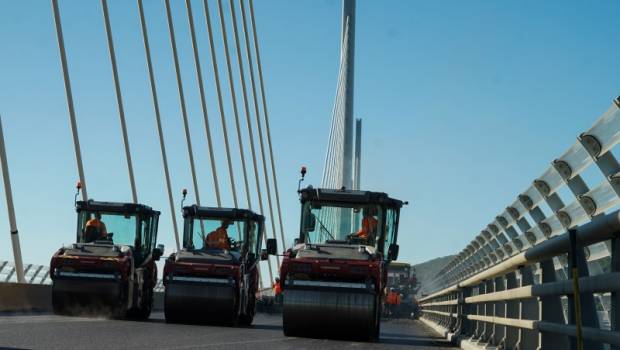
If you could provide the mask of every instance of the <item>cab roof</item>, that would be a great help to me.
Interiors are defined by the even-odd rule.
[[[161,212],[154,210],[149,206],[141,204],[132,203],[112,202],[96,201],[92,199],[87,200],[89,201],[76,201],[76,212],[85,211],[98,211],[118,213],[127,213],[134,214],[140,213],[148,215],[152,215],[155,214],[159,215]]]
[[[255,221],[264,222],[265,219],[263,215],[257,214],[250,210],[245,209],[233,208],[228,208],[206,207],[196,205],[192,205],[183,207],[183,217],[192,216],[204,217],[225,218],[236,220],[246,219],[250,219]]]
[[[404,262],[393,261],[391,262],[390,263],[390,267],[412,267],[412,265],[408,263]]]
[[[309,187],[299,190],[301,203],[309,201],[321,201],[347,203],[366,204],[375,204],[384,205],[388,207],[395,207],[400,208],[406,203],[400,200],[389,197],[388,194],[381,192],[363,191],[361,190],[331,189],[313,188],[312,186],[307,186]]]

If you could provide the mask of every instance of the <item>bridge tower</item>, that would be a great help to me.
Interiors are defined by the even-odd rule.
[[[350,189],[359,188],[359,157],[354,154],[358,144],[354,119],[354,84],[355,22],[356,0],[343,0],[340,60],[338,79],[336,93],[333,110],[327,151],[325,160],[321,187],[335,189],[345,188]],[[335,209],[324,217],[322,221],[330,222],[332,227],[338,227],[335,238],[342,239],[355,226],[350,210]]]
[[[343,135],[342,135],[344,143],[343,154],[342,186],[348,189],[353,188],[353,153],[354,141],[353,137],[354,131],[354,79],[355,45],[355,12],[356,4],[355,0],[343,0],[343,7],[341,43],[343,48],[342,52],[347,52],[346,57],[343,57],[344,63],[342,67],[344,75],[344,89],[343,93],[344,97],[343,110],[344,122]]]

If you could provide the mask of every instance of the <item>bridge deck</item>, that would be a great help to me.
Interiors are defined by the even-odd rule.
[[[63,350],[76,348],[101,349],[126,348],[139,349],[232,349],[323,349],[349,348],[364,349],[390,349],[401,348],[424,349],[449,349],[453,348],[430,329],[418,321],[402,320],[387,321],[383,323],[381,341],[377,343],[364,343],[345,341],[285,337],[282,332],[281,316],[277,315],[258,315],[252,328],[236,328],[209,326],[166,324],[161,313],[155,313],[149,322],[120,321],[101,319],[76,318],[47,315],[0,315],[0,348],[59,349]]]

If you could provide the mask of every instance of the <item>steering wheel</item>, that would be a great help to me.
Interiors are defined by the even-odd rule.
[[[349,235],[347,235],[347,242],[351,244],[351,243],[355,244],[359,244],[364,243],[368,241],[368,238],[359,237],[357,234],[358,233],[353,233]]]
[[[237,249],[239,246],[239,242],[232,238],[229,238],[229,245],[231,250]]]

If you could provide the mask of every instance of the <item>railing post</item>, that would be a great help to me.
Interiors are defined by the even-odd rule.
[[[495,346],[499,345],[504,337],[505,333],[505,326],[496,324],[494,322],[492,329],[489,339],[489,344]],[[497,301],[493,303],[492,310],[492,315],[496,317],[505,317],[505,302],[501,301]],[[499,292],[505,290],[504,276],[500,276],[491,281],[494,289],[493,292]]]
[[[500,348],[507,349],[514,349],[516,346],[519,339],[519,329],[515,327],[506,327],[504,336],[500,343]],[[519,310],[519,301],[512,300],[505,303],[505,317],[509,318],[518,319],[522,319]],[[515,272],[511,272],[506,275],[506,289],[510,290],[518,287],[517,280]]]
[[[620,331],[620,292],[611,292],[611,313],[610,317],[611,325],[611,331]],[[611,242],[612,248],[611,255],[611,268],[612,272],[620,272],[620,238],[614,238]],[[611,346],[610,350],[620,350],[620,346]]]
[[[581,312],[582,326],[587,327],[600,328],[599,325],[598,315],[596,309],[596,304],[592,293],[580,293]],[[577,257],[569,255],[569,266],[570,266],[573,258],[577,260],[577,268],[579,277],[589,276],[589,271],[583,247],[577,241]],[[574,300],[575,294],[568,294],[568,324],[575,325]],[[584,340],[584,348],[590,350],[603,350],[603,343],[589,340]],[[576,339],[571,337],[569,340],[570,344],[570,349],[577,349]],[[572,269],[568,269],[568,273],[569,279],[572,278]]]
[[[534,320],[539,318],[539,301],[535,298],[532,298],[523,300],[518,303],[519,307],[519,319],[527,319]],[[519,339],[517,345],[517,349],[536,349],[539,345],[539,336],[536,330],[519,329],[518,333],[519,335]],[[521,277],[520,287],[532,285],[534,284],[534,275],[531,266],[524,266],[519,269]]]
[[[483,335],[481,339],[485,342],[491,345],[495,345],[493,342],[492,336],[495,328],[495,324],[486,322]],[[494,316],[495,312],[495,308],[496,302],[484,302],[485,308],[485,316]],[[492,279],[485,281],[486,286],[485,287],[485,294],[492,293],[494,292],[494,282]]]
[[[472,335],[471,340],[478,340],[482,336],[483,332],[483,321],[474,321],[475,326]],[[475,315],[483,315],[485,307],[483,303],[476,303],[474,311],[473,309]],[[477,287],[477,294],[475,295],[480,295],[485,293],[485,285],[482,281]]]
[[[545,297],[540,297],[540,320],[552,322],[560,324],[564,324],[564,317],[560,296],[547,296]],[[556,333],[540,332],[540,342],[539,349],[569,349],[569,344],[568,337]],[[553,261],[550,259],[540,263],[540,265],[542,276],[541,283],[556,282],[556,273]],[[523,349],[528,349],[525,347],[520,347]]]
[[[460,326],[459,322],[458,313],[458,305],[450,305],[450,312],[455,315],[451,318],[451,323],[449,329],[450,333],[455,333]],[[459,289],[458,289],[452,293],[451,296],[450,300],[453,301],[457,300],[456,301],[458,302],[459,297],[461,293]]]
[[[476,306],[472,304],[467,304],[465,301],[466,298],[472,296],[472,287],[467,287],[461,289],[459,304],[459,310],[458,315],[462,324],[458,333],[469,336],[473,334],[474,328],[474,323],[466,318],[467,316],[475,313]]]
[[[448,330],[450,330],[451,326],[452,320],[450,316],[443,316],[443,322],[442,326]],[[449,293],[442,297],[442,301],[446,302],[450,300],[450,293]],[[451,312],[451,307],[450,305],[446,305],[442,308],[444,312]]]

